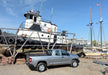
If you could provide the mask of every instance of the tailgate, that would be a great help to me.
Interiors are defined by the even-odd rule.
[[[26,55],[26,63],[29,63],[29,60],[30,56],[28,55]]]

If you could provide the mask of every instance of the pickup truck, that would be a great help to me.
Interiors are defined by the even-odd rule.
[[[29,67],[33,66],[35,69],[36,70],[40,72],[42,72],[46,71],[48,66],[52,66],[63,65],[68,65],[68,64],[72,67],[74,68],[78,66],[80,61],[79,62],[79,58],[78,55],[74,54],[69,54],[66,50],[58,49],[51,49],[53,50],[48,50],[47,49],[46,54],[40,56],[38,55],[39,56],[35,55],[27,55],[26,62]]]

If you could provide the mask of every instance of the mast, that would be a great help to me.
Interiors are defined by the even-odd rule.
[[[93,22],[92,24],[91,13],[91,7],[90,9],[90,26],[91,38],[91,51],[92,49],[92,26]]]
[[[101,49],[102,47],[102,24],[103,20],[102,22],[101,11],[101,4],[100,6],[100,28],[101,40]]]

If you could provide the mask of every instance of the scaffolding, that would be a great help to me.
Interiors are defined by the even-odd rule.
[[[12,28],[0,28],[2,35],[0,33],[0,37],[2,37],[6,40],[4,40],[5,42],[5,46],[8,47],[7,51],[8,49],[12,57],[16,57],[18,54],[23,48],[24,47],[37,46],[37,47],[41,46],[41,48],[44,54],[45,50],[44,52],[45,48],[43,47],[47,47],[47,50],[52,49],[53,49],[57,46],[60,48],[60,47],[64,47],[71,52],[73,43],[72,41],[73,41],[75,34],[73,33],[67,33],[65,34],[69,34],[73,35],[71,39],[65,39],[66,43],[66,44],[57,45],[57,41],[59,39],[56,38],[51,38],[51,35],[56,33],[52,32],[49,32],[50,35],[49,38],[41,38],[38,31],[37,32],[37,33],[38,37],[34,37],[35,39],[39,39],[40,43],[40,45],[33,45],[35,44],[31,45],[26,45],[27,41],[31,38],[31,35],[35,32],[37,31],[35,31],[28,29],[24,30],[27,31],[32,31],[28,37],[26,37],[26,39],[23,44],[17,44],[17,40],[18,36],[17,33],[20,29],[19,27],[18,29]],[[4,35],[3,30],[16,30],[16,32],[17,30],[16,35]],[[6,37],[15,37],[15,39],[14,44],[8,44]],[[49,40],[48,45],[44,45],[41,40],[43,39],[48,39]],[[56,42],[53,44],[51,44],[51,39],[56,39]],[[61,40],[63,41],[63,38],[58,38]],[[55,32],[58,33],[61,35],[61,32]],[[11,48],[13,48],[13,52],[12,53]],[[72,42],[68,43],[68,41],[69,40]],[[18,49],[16,48],[18,45],[19,48]],[[45,33],[47,32],[42,32]],[[70,47],[70,51],[69,49]]]

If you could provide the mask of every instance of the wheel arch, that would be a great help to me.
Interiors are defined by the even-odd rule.
[[[76,60],[79,64],[80,60],[79,59],[75,58],[71,60]]]
[[[47,62],[45,61],[38,61],[37,65],[36,66],[40,63],[45,63],[47,67]]]

